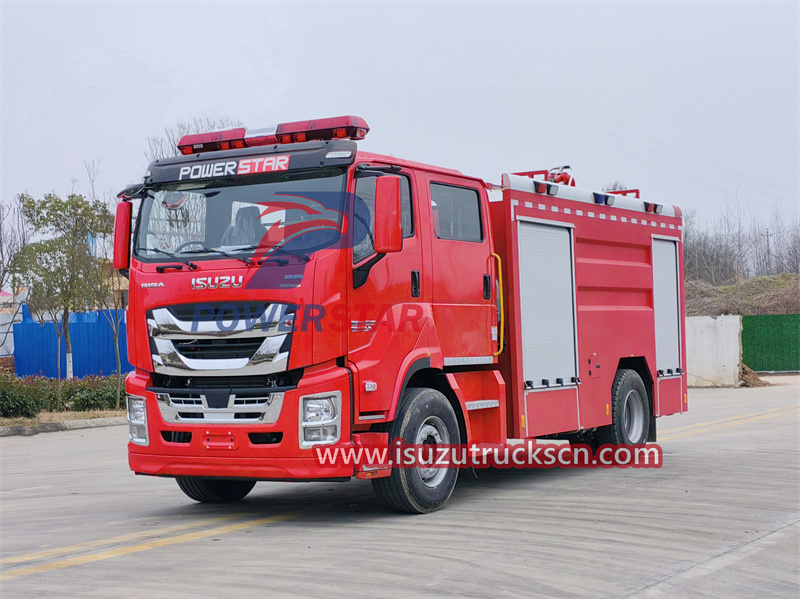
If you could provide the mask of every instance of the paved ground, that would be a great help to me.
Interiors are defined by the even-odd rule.
[[[611,597],[796,598],[800,593],[798,569],[799,506],[798,417],[800,377],[781,377],[782,386],[759,389],[703,389],[690,392],[690,414],[662,419],[658,425],[666,463],[660,470],[481,471],[479,479],[462,477],[447,509],[424,517],[387,514],[372,497],[370,483],[324,484],[261,483],[239,506],[203,506],[187,500],[171,480],[136,477],[127,471],[125,426],[0,439],[2,542],[0,550],[0,594],[6,599],[21,597],[356,597]]]

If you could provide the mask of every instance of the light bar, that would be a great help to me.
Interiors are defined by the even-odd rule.
[[[244,138],[247,131],[243,128],[237,128],[229,130],[187,135],[183,136],[178,144],[178,149],[185,155],[196,153],[245,147],[245,143]]]
[[[178,142],[178,147],[182,154],[186,155],[204,152],[266,145],[294,143],[319,140],[342,139],[362,140],[370,129],[364,118],[353,116],[336,117],[286,123],[253,129],[237,128],[224,131],[186,135]]]

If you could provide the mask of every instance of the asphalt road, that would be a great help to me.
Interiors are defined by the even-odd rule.
[[[781,386],[757,389],[692,390],[689,413],[658,421],[665,466],[659,469],[481,471],[478,479],[463,475],[447,508],[426,516],[388,514],[373,497],[369,482],[289,484],[260,482],[247,499],[235,506],[203,506],[187,499],[172,480],[133,476],[126,467],[126,426],[0,439],[1,491],[0,593],[4,599],[20,597],[183,598],[212,597],[610,597],[797,598],[800,594],[798,416],[800,377],[780,377]]]

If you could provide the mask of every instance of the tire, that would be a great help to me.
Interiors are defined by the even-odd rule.
[[[438,391],[430,388],[410,388],[405,390],[395,421],[389,425],[389,446],[394,447],[393,440],[399,437],[407,444],[460,444],[459,427],[455,412],[446,397]],[[458,468],[404,468],[394,467],[389,477],[372,480],[373,487],[379,500],[390,509],[400,512],[421,514],[435,511],[443,507],[453,492],[458,476]]]
[[[643,444],[647,441],[650,424],[650,404],[645,386],[641,378],[636,371],[628,369],[622,369],[617,372],[612,388],[612,424],[598,429],[597,438],[599,444],[626,445]]]
[[[219,479],[215,478],[177,477],[176,482],[181,489],[189,498],[202,503],[228,503],[241,500],[253,489],[256,481]]]

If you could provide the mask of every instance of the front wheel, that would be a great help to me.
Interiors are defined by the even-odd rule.
[[[177,477],[176,481],[181,490],[190,498],[201,503],[228,503],[242,500],[253,488],[256,481],[240,480],[232,480],[213,478],[183,477]]]
[[[648,436],[650,421],[650,405],[644,383],[636,371],[628,369],[620,369],[616,374],[612,389],[612,424],[598,429],[597,438],[599,444],[626,445],[642,444],[646,442]]]
[[[405,444],[424,445],[452,445],[460,443],[458,422],[454,410],[445,396],[437,390],[428,388],[410,388],[405,391],[395,421],[390,425],[389,434],[390,443],[397,438],[401,438]],[[458,475],[458,468],[427,468],[420,466],[412,468],[402,468],[395,465],[390,476],[373,480],[373,487],[380,501],[395,511],[410,513],[427,513],[440,509],[452,494]]]

